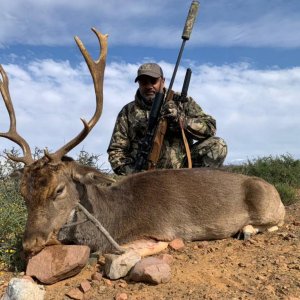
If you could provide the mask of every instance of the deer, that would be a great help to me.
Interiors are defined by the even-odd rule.
[[[28,142],[17,133],[15,114],[9,91],[7,74],[0,64],[0,89],[10,120],[9,132],[1,132],[0,136],[9,139],[20,146],[24,156],[8,155],[9,159],[23,163],[24,168],[20,184],[20,191],[27,208],[28,215],[23,237],[23,248],[26,253],[36,254],[46,246],[61,243],[87,245],[94,251],[109,252],[113,246],[78,207],[79,203],[95,217],[118,243],[126,243],[143,238],[150,238],[160,241],[170,241],[176,238],[181,238],[186,241],[212,240],[229,238],[240,233],[247,239],[258,232],[277,230],[284,222],[285,208],[275,187],[261,178],[248,176],[223,170],[207,168],[159,169],[137,173],[125,176],[119,180],[113,180],[112,177],[92,167],[81,165],[69,157],[67,153],[83,141],[101,117],[103,106],[103,83],[107,52],[107,36],[92,28],[98,39],[100,46],[100,52],[98,60],[93,60],[81,41],[76,35],[75,40],[86,62],[93,80],[96,98],[96,106],[95,113],[89,121],[82,119],[83,127],[80,133],[54,153],[44,150],[44,157],[34,160]]]

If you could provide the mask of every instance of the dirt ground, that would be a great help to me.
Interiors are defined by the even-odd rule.
[[[126,299],[130,300],[161,299],[267,299],[300,300],[300,202],[287,208],[286,224],[277,232],[258,234],[248,241],[243,241],[232,239],[204,242],[196,242],[186,243],[184,250],[176,251],[169,249],[163,252],[173,255],[173,261],[171,265],[172,277],[168,283],[156,285],[129,282],[123,279],[112,281],[103,278],[99,281],[91,282],[92,288],[85,294],[84,299]],[[76,276],[46,287],[46,300],[71,299],[64,295],[85,280],[90,280],[93,273],[100,270],[98,265],[89,266]],[[2,294],[5,286],[13,274],[2,274],[2,283],[0,279],[0,295]]]

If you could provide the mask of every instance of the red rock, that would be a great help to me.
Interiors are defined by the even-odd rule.
[[[168,264],[171,264],[173,261],[173,256],[169,254],[162,254],[158,256],[158,258],[163,260],[164,261]]]
[[[92,274],[91,278],[92,280],[101,281],[102,277],[103,277],[101,273],[97,272],[96,272]]]
[[[90,252],[90,248],[86,246],[70,245],[52,245],[54,246],[49,246],[42,250],[41,252],[29,259],[28,264],[26,270],[26,275],[37,278],[41,282],[45,284],[52,284],[63,279],[73,276],[79,273],[86,264],[88,260]]]
[[[127,294],[125,293],[119,293],[121,294],[117,294],[115,297],[115,300],[127,300],[128,298]]]
[[[175,239],[169,243],[169,247],[170,247],[174,250],[180,250],[184,248],[185,246],[185,245],[182,239],[178,238],[176,239]]]
[[[66,295],[72,299],[78,300],[82,300],[84,299],[84,295],[83,292],[82,292],[77,288],[73,288],[75,289],[70,290]]]
[[[138,262],[132,269],[129,275],[129,279],[138,282],[145,282],[154,284],[165,283],[169,281],[171,277],[171,269],[169,265],[163,260],[156,257],[147,257]]]
[[[103,278],[104,281],[107,286],[112,286],[113,284],[111,280]]]
[[[91,289],[91,285],[89,281],[87,280],[84,281],[80,283],[80,287],[83,292],[84,293],[85,293],[89,290]]]

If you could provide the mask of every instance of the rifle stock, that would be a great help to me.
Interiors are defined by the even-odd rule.
[[[149,155],[148,160],[148,169],[153,169],[155,168],[160,155],[163,142],[166,131],[168,126],[168,122],[166,118],[161,118],[159,121],[155,134],[154,139],[152,144],[152,148]],[[173,99],[174,93],[173,91],[170,91],[167,96],[169,97],[165,99],[165,101],[169,101]]]

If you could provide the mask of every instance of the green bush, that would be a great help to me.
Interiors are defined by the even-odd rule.
[[[102,155],[93,154],[93,153],[91,154],[86,151],[83,148],[79,153],[76,159],[77,162],[83,165],[86,165],[98,169],[96,170],[100,170],[102,169],[102,165],[99,166],[99,163],[98,163],[101,156]]]
[[[274,184],[280,195],[283,202],[286,206],[290,205],[298,201],[299,201],[297,193],[297,189],[292,187],[285,183],[276,183]]]
[[[7,159],[2,154],[0,164],[0,269],[8,268],[13,271],[18,271],[24,269],[23,261],[20,256],[22,247],[21,245],[22,235],[26,221],[27,216],[25,204],[19,192],[19,179],[9,176],[21,168],[21,164]],[[10,153],[17,155],[18,153],[13,149]]]
[[[20,255],[22,248],[21,242],[27,215],[26,210],[23,199],[21,197],[16,191],[15,187],[11,186],[7,188],[2,186],[6,185],[10,185],[10,183],[5,183],[1,182],[0,195],[0,263],[4,264],[0,267],[2,268],[8,265],[10,270],[17,271],[23,269],[23,262],[20,257]]]
[[[248,162],[242,165],[232,166],[227,166],[230,171],[241,173],[247,175],[260,177],[269,182],[275,185],[280,195],[282,200],[285,205],[289,205],[299,200],[296,192],[300,189],[300,160],[295,160],[291,155],[287,154],[286,155],[276,156],[275,157],[271,156],[259,158],[252,160],[253,161],[248,160]]]

